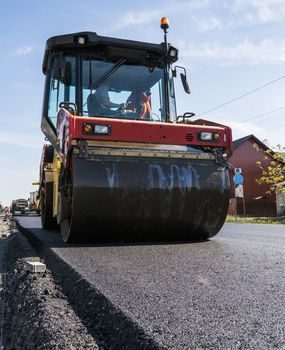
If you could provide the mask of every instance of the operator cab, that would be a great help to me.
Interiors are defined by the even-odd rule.
[[[143,94],[148,95],[151,106],[151,110],[147,119],[153,121],[165,121],[165,102],[163,96],[165,96],[164,89],[164,72],[162,68],[156,67],[148,67],[125,63],[120,65],[116,65],[120,62],[114,64],[110,62],[99,61],[94,59],[83,59],[82,64],[82,78],[83,116],[98,116],[122,118],[135,119],[140,120],[140,114],[139,105],[142,100]],[[127,106],[118,109],[114,108],[110,112],[106,111],[105,115],[100,114],[100,109],[96,109],[96,105],[93,109],[91,104],[88,104],[89,100],[96,100],[96,89],[100,89],[101,85],[108,86],[110,100],[115,103],[120,104],[125,103]],[[95,83],[99,76],[103,76],[113,68],[113,72],[101,83]],[[172,114],[175,113],[175,109]]]
[[[52,37],[47,42],[43,65],[43,71],[46,76],[42,123],[42,130],[50,140],[55,139],[58,114],[61,107],[69,110],[73,115],[82,116],[140,120],[152,122],[169,122],[174,123],[177,119],[173,79],[175,75],[170,67],[178,58],[178,50],[166,42],[159,44],[154,44],[99,36],[95,33],[89,32],[85,32]],[[103,112],[96,108],[96,93],[103,85],[107,85],[109,98],[116,107]]]

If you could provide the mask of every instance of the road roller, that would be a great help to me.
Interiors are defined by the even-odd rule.
[[[81,32],[51,37],[47,41],[42,66],[45,82],[41,128],[47,141],[43,147],[40,169],[40,183],[39,188],[42,226],[45,230],[59,226],[64,242],[96,241],[151,238],[179,240],[206,240],[219,232],[225,220],[229,201],[229,169],[227,158],[231,151],[232,140],[231,129],[227,126],[202,119],[195,119],[195,113],[188,112],[178,115],[176,108],[175,85],[180,84],[186,95],[190,93],[185,66],[177,66],[178,48],[168,42],[167,34],[169,25],[167,18],[163,17],[160,25],[164,33],[163,43],[152,43],[102,36],[94,32]]]

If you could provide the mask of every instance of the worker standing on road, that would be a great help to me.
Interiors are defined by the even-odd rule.
[[[4,217],[4,221],[7,221],[8,217],[10,212],[9,207],[6,206],[4,210],[4,215],[5,213]]]

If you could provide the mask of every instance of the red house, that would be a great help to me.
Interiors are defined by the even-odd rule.
[[[271,155],[265,152],[271,149],[253,135],[249,135],[233,142],[233,151],[232,155],[229,159],[232,168],[241,168],[244,179],[243,188],[244,198],[235,198],[235,185],[233,181],[234,172],[232,169],[231,182],[231,197],[229,211],[229,215],[241,215],[261,217],[271,217],[276,216],[277,212],[276,207],[276,194],[266,195],[266,193],[269,189],[269,185],[265,184],[258,184],[255,180],[261,177],[261,171],[255,162],[260,161],[264,169],[267,168],[273,159]],[[266,155],[268,159],[264,159]],[[271,154],[274,154],[273,150]]]

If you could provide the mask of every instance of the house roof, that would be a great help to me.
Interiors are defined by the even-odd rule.
[[[249,135],[244,137],[233,141],[233,151],[235,150],[239,147],[245,142],[248,140],[251,140],[258,144],[260,147],[266,151],[269,150],[271,154],[271,155],[278,154],[264,143],[257,138],[257,137],[252,134]],[[283,160],[279,159],[277,160],[281,163],[285,163]]]
[[[251,139],[258,144],[264,149],[272,151],[274,153],[270,147],[269,147],[261,141],[255,136],[252,134],[249,135],[244,137],[233,141],[233,151],[245,142],[250,139]]]
[[[233,142],[233,150],[237,148],[242,144],[249,139],[250,139],[251,136],[254,136],[252,135],[248,135],[248,136],[238,139],[234,141]]]

